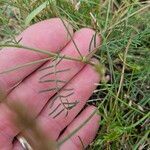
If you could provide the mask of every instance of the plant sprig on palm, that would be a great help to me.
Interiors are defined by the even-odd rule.
[[[7,42],[6,44],[1,44],[0,47],[11,47],[24,48],[24,49],[40,53],[48,55],[49,58],[52,59],[52,63],[51,65],[41,69],[40,71],[44,71],[45,70],[50,69],[50,72],[47,73],[40,77],[39,82],[40,83],[42,84],[47,83],[55,83],[55,87],[51,87],[47,89],[42,89],[38,92],[41,93],[49,92],[54,91],[55,91],[56,95],[51,102],[51,107],[52,107],[56,99],[59,98],[60,104],[50,112],[50,116],[51,115],[57,111],[59,112],[53,116],[54,118],[56,117],[64,111],[66,111],[66,116],[68,115],[68,111],[70,110],[78,104],[78,102],[76,99],[75,101],[70,103],[68,99],[68,97],[74,94],[73,89],[69,89],[63,88],[63,91],[67,91],[70,92],[65,95],[67,96],[61,95],[58,93],[67,82],[63,80],[59,80],[57,76],[59,74],[65,73],[69,73],[70,68],[66,68],[61,70],[57,70],[57,67],[64,59],[71,60],[83,63],[92,65],[99,73],[103,80],[104,79],[105,73],[105,72],[102,66],[103,65],[99,66],[98,63],[94,63],[91,59],[95,53],[98,48],[95,48],[92,52],[91,49],[91,45],[96,42],[95,41],[96,36],[94,35],[91,40],[89,47],[89,51],[90,53],[86,56],[82,56],[82,55],[75,42],[74,42],[72,36],[71,39],[79,55],[79,58],[72,57],[58,53],[49,52],[47,51],[34,48],[32,48],[19,44],[21,40],[21,39],[18,41]],[[31,62],[10,68],[1,72],[0,73],[1,74],[3,74],[20,69],[21,69],[28,66],[33,65],[42,61],[46,61],[49,59],[45,58],[47,59],[38,60],[38,61]],[[62,21],[69,35],[70,37],[71,35],[67,27],[63,21],[62,19]],[[51,79],[50,75],[55,75],[55,79]],[[60,106],[63,106],[63,108],[59,111]]]
[[[56,94],[55,95],[50,102],[50,107],[51,111],[50,111],[49,115],[53,116],[53,118],[55,118],[64,111],[65,111],[67,117],[68,113],[68,111],[77,105],[78,101],[73,102],[69,102],[68,98],[73,94],[74,94],[73,89],[68,89],[64,88],[62,89],[67,83],[67,82],[58,78],[58,74],[63,73],[70,73],[67,71],[70,71],[70,68],[68,68],[61,70],[57,70],[57,66],[60,64],[63,59],[63,57],[61,58],[60,59],[58,54],[58,57],[54,59],[53,60],[51,65],[47,67],[43,68],[42,67],[42,71],[46,69],[51,69],[50,72],[46,74],[43,75],[39,80],[39,82],[43,84],[48,82],[51,83],[53,82],[55,86],[56,87],[51,87],[47,89],[43,89],[40,91],[38,92],[42,93],[46,92],[55,91]],[[59,98],[60,103],[53,109],[54,104],[56,100],[58,100]],[[60,94],[60,90],[67,91],[67,93],[66,95],[62,95]],[[51,79],[51,75],[55,75],[55,80]],[[61,105],[64,108],[60,109]],[[51,70],[52,70],[54,71],[51,72]],[[55,113],[56,112],[58,113]]]
[[[105,75],[105,71],[102,66],[102,65],[99,67],[98,63],[94,63],[91,59],[92,58],[99,47],[97,49],[96,46],[96,32],[92,37],[91,41],[89,45],[89,54],[86,56],[82,56],[82,55],[71,34],[63,19],[61,19],[62,22],[71,40],[74,45],[79,57],[73,57],[65,55],[63,55],[60,53],[55,53],[42,50],[35,48],[29,48],[31,47],[21,45],[20,43],[22,39],[18,39],[20,40],[18,42],[14,37],[13,41],[9,41],[5,43],[7,44],[1,44],[0,47],[10,47],[19,48],[19,49],[23,48],[27,50],[36,52],[44,54],[46,54],[52,61],[51,65],[41,69],[40,71],[44,71],[45,70],[50,69],[49,72],[40,77],[39,82],[39,83],[43,84],[46,83],[55,83],[54,86],[55,87],[50,87],[47,89],[41,89],[38,94],[43,93],[54,91],[56,96],[52,99],[51,104],[52,111],[48,114],[51,115],[55,114],[54,115],[53,118],[57,117],[59,115],[64,111],[66,112],[66,117],[68,114],[69,110],[70,110],[75,107],[78,103],[78,102],[76,99],[75,101],[70,103],[68,97],[74,94],[73,89],[69,89],[63,88],[63,92],[64,91],[70,92],[65,95],[60,95],[60,91],[67,83],[67,81],[61,80],[58,79],[57,75],[61,73],[69,73],[67,72],[71,69],[69,68],[64,69],[60,70],[57,70],[57,66],[65,59],[79,62],[92,65],[100,74],[103,80]],[[9,69],[2,72],[0,72],[0,74],[2,74],[17,70],[28,66],[33,65],[42,61],[46,61],[49,59],[45,58],[47,59],[44,59],[32,62],[27,62],[29,63],[19,65]],[[54,102],[58,99],[60,102],[57,107],[53,109]],[[54,75],[55,77],[55,79],[51,79],[51,76],[49,75]],[[95,48],[93,51],[91,50],[92,46],[93,44]],[[59,107],[63,106],[63,108],[62,109]],[[56,114],[54,113],[58,111],[58,113]]]

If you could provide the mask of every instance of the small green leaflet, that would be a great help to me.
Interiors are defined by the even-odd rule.
[[[35,9],[29,14],[25,20],[25,25],[28,26],[35,16],[39,14],[42,10],[46,8],[46,7],[50,1],[46,1],[43,3]]]

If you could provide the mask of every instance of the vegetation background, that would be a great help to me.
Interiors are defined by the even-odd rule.
[[[15,35],[19,33],[28,26],[36,22],[53,17],[61,17],[67,19],[73,26],[75,31],[83,27],[89,27],[94,29],[101,34],[103,43],[95,55],[100,61],[101,63],[105,65],[111,78],[108,83],[100,83],[88,103],[96,104],[99,108],[99,112],[102,117],[99,131],[95,140],[87,149],[102,150],[106,149],[111,150],[116,150],[120,149],[127,150],[146,150],[150,149],[150,72],[150,1],[140,0],[63,0],[0,0],[0,44],[4,43],[11,39],[14,39]]]

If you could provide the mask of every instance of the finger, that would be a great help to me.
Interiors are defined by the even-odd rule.
[[[25,46],[31,47],[53,52],[56,52],[63,48],[68,42],[70,39],[70,37],[61,19],[55,18],[52,19],[43,21],[33,25],[26,29],[21,35],[17,37],[17,41],[21,39],[20,43]],[[14,48],[5,48],[0,51],[0,72],[2,72],[12,67],[30,62],[42,59],[47,57],[47,55],[26,50],[27,49],[20,48],[22,49]],[[0,87],[4,89],[4,91],[8,92],[8,89],[12,88],[13,86],[22,80],[37,68],[43,63],[38,63],[38,64],[30,66],[20,70],[15,71],[5,74],[1,74],[0,77]],[[67,26],[70,33],[73,34],[73,30],[71,26],[67,23],[66,22],[66,26]]]
[[[12,142],[9,138],[6,137],[2,134],[0,134],[0,149],[3,150],[12,150],[13,147]]]
[[[55,140],[57,139],[60,133],[76,116],[81,110],[85,104],[86,102],[92,94],[93,91],[96,87],[95,83],[98,83],[99,81],[99,76],[95,71],[90,65],[87,65],[84,69],[67,84],[60,92],[58,97],[50,100],[50,101],[45,107],[42,111],[37,119],[38,119],[39,123],[42,127],[43,128],[45,133],[50,132],[49,137]],[[75,102],[78,101],[78,104],[71,109],[70,110],[64,109],[64,105],[65,105],[67,109],[68,105],[69,104],[62,104],[62,102],[66,102],[66,98],[70,104]],[[70,91],[67,91],[63,89],[73,89],[74,94],[70,94]],[[55,101],[52,106],[51,108],[51,105],[54,99],[55,99]],[[69,95],[70,96],[65,96],[65,95]],[[61,100],[60,98],[61,95]]]
[[[0,107],[0,150],[11,150],[12,148],[12,143],[14,136],[15,131],[16,133],[16,129],[14,125],[11,121],[11,117],[13,117],[13,115],[11,111],[9,109],[5,104],[1,104]]]
[[[100,116],[98,114],[94,114],[91,119],[89,121],[85,123],[85,121],[87,121],[88,117],[91,117],[91,116],[96,109],[94,106],[89,106],[84,110],[79,115],[76,119],[75,118],[60,137],[58,140],[59,142],[65,138],[75,130],[81,125],[84,123],[86,124],[80,129],[71,137],[65,142],[61,145],[60,150],[70,150],[68,149],[76,150],[85,149],[93,140],[96,135],[97,131],[99,127]],[[14,150],[22,150],[22,147],[18,141],[15,141],[14,148]],[[48,134],[52,135],[53,129],[55,132],[55,128],[54,127],[51,131],[47,130],[48,131],[44,133],[48,136],[50,135]],[[50,123],[46,125],[50,125]],[[44,129],[45,131],[45,126]]]
[[[31,113],[31,114],[36,116],[51,97],[61,88],[72,78],[83,68],[84,64],[75,61],[67,60],[63,59],[57,66],[58,67],[54,67],[47,69],[42,70],[44,71],[38,71],[49,66],[56,63],[58,61],[52,62],[48,62],[45,64],[38,70],[32,74],[22,83],[15,89],[12,92],[9,96],[8,99],[10,103],[13,103],[14,101],[18,101],[26,106],[28,110],[29,109],[32,108]],[[84,56],[86,55],[90,52],[88,51],[91,39],[95,33],[93,30],[89,29],[82,29],[78,31],[74,35],[73,39],[76,44],[80,50],[80,53]],[[61,54],[63,55],[70,56],[76,58],[80,57],[73,42],[71,41],[63,50]],[[97,35],[97,40],[96,45],[98,46],[100,43],[100,39]],[[44,75],[50,74],[48,73],[53,73],[49,75],[44,77]],[[49,82],[41,82],[43,81],[47,81],[50,80]],[[57,71],[61,71],[60,72],[56,74]],[[58,80],[61,82],[56,82],[56,80]],[[94,49],[94,45],[92,48]],[[65,70],[67,71],[62,71]],[[43,77],[45,78],[40,78]]]
[[[60,146],[60,150],[64,150],[68,149],[77,150],[85,149],[93,140],[95,137],[99,127],[100,116],[97,114],[95,114],[83,127],[79,130],[70,138],[64,143]],[[94,106],[90,106],[83,110],[83,111],[67,128],[61,136],[58,141],[62,140],[67,136],[70,134],[82,124],[86,121],[95,110],[96,108]]]

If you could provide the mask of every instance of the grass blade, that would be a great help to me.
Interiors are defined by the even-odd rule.
[[[48,1],[47,1],[43,3],[35,9],[29,14],[25,20],[25,24],[27,27],[30,23],[35,17],[37,15],[45,8],[46,8],[46,7],[48,3]]]

